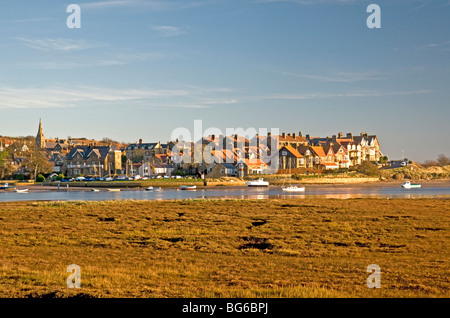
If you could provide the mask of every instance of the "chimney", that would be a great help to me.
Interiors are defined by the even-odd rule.
[[[299,136],[302,137],[303,137],[303,135],[302,131],[299,131]]]
[[[216,136],[213,134],[212,136],[211,134],[211,138],[214,142]]]
[[[284,131],[282,134],[283,139],[284,138],[286,137],[286,133]]]
[[[286,135],[290,137],[292,135],[289,133]]]
[[[307,141],[308,140],[310,140],[310,135],[308,133],[306,136]]]
[[[143,142],[143,140],[141,139],[139,139],[139,144],[142,144]]]
[[[333,135],[332,138],[333,141],[336,141],[337,137],[336,135]]]
[[[296,137],[296,133],[293,133],[292,136],[295,140]]]
[[[338,137],[340,139],[344,138],[343,137],[343,133],[341,132],[339,132]]]
[[[347,133],[346,137],[348,138],[346,139],[352,139],[353,141],[353,134],[351,133]]]

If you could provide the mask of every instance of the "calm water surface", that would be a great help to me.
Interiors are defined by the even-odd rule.
[[[310,186],[306,185],[306,191],[303,193],[286,193],[282,191],[280,187],[258,188],[248,188],[244,187],[234,188],[230,188],[198,189],[194,191],[182,191],[178,189],[164,189],[161,191],[146,191],[142,189],[137,190],[123,189],[119,192],[110,192],[103,188],[98,192],[82,191],[76,190],[44,191],[34,190],[27,193],[18,193],[7,191],[0,191],[0,202],[23,201],[37,201],[41,200],[60,201],[77,201],[81,200],[90,201],[115,200],[162,200],[185,199],[220,198],[250,199],[295,198],[299,199],[312,197],[346,199],[355,198],[450,198],[450,185],[439,186],[431,185],[422,185],[422,189],[414,189],[408,190],[401,188],[399,184],[387,185],[373,185],[367,186],[356,185],[342,186],[314,185]]]

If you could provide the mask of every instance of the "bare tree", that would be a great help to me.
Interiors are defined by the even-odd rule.
[[[25,167],[32,173],[32,179],[36,178],[37,174],[40,173],[48,173],[52,171],[52,166],[53,166],[48,159],[46,153],[36,147],[32,147],[29,152],[27,156],[27,159],[25,163]]]
[[[437,159],[438,160],[436,160],[441,167],[445,166],[450,165],[450,158],[444,155],[445,154],[440,154]]]

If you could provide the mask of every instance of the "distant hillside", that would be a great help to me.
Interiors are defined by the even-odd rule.
[[[419,164],[413,162],[413,163],[405,167],[396,168],[392,169],[382,169],[382,177],[386,179],[402,180],[405,179],[427,180],[440,179],[445,179],[450,178],[450,165],[442,167],[437,166],[429,167],[424,167]]]

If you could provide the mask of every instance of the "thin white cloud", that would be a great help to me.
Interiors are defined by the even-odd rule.
[[[212,105],[223,104],[228,104],[233,102],[216,96],[224,89],[191,89],[187,88],[173,89],[118,89],[95,87],[79,86],[75,87],[55,86],[49,87],[28,87],[24,88],[10,87],[4,87],[0,88],[0,109],[40,109],[94,106],[103,104],[114,105],[125,103],[129,106],[160,107],[197,108],[207,108]]]
[[[299,73],[276,70],[273,72],[280,74],[289,76],[298,77],[319,81],[325,82],[346,83],[353,83],[363,81],[367,81],[382,80],[383,78],[379,73],[374,71],[354,72],[337,71],[326,74],[303,74]]]
[[[449,50],[450,48],[450,41],[443,41],[445,42],[435,43],[429,43],[429,44],[418,47],[418,49],[422,50],[431,49],[445,50]]]
[[[286,2],[293,3],[301,5],[309,5],[330,4],[350,4],[360,2],[364,2],[361,0],[256,0],[253,2],[258,3],[267,3]]]
[[[401,91],[380,91],[360,90],[362,91],[357,91],[345,93],[328,93],[324,92],[320,93],[300,94],[282,94],[268,95],[261,98],[264,99],[295,100],[312,100],[319,99],[342,98],[359,98],[376,97],[397,96],[420,95],[424,94],[428,94],[432,92],[431,90],[423,90]]]
[[[78,51],[108,46],[108,44],[101,42],[89,40],[79,39],[76,40],[72,39],[61,38],[49,39],[31,39],[27,38],[17,37],[16,39],[21,42],[25,45],[31,48],[39,50],[48,51]]]
[[[99,57],[95,56],[87,58],[80,56],[73,56],[66,58],[60,58],[56,61],[37,61],[25,62],[21,64],[22,66],[47,70],[69,70],[96,67],[119,66],[130,64],[130,63],[144,61],[152,59],[160,59],[168,56],[155,52],[151,52],[149,53],[117,53],[115,54],[107,53]]]
[[[180,35],[187,33],[185,30],[179,27],[173,26],[162,25],[160,26],[151,26],[150,29],[151,29],[159,34],[160,36],[165,37],[172,37]]]
[[[79,4],[82,9],[95,10],[100,10],[107,9],[128,7],[129,8],[142,8],[155,11],[178,10],[207,5],[215,2],[210,0],[208,1],[191,1],[183,0],[185,1],[153,0],[112,0],[110,1],[99,1],[83,3]]]

